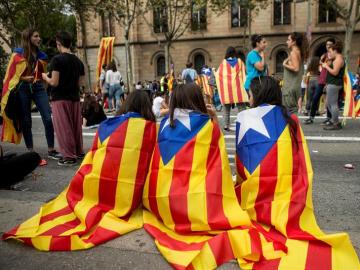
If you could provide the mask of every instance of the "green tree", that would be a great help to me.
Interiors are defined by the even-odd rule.
[[[0,48],[0,97],[1,95],[1,91],[3,87],[3,80],[5,76],[9,56],[4,50],[1,46]]]

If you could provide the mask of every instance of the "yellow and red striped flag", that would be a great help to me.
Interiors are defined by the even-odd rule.
[[[106,65],[110,63],[112,61],[113,57],[113,49],[115,37],[105,37],[101,39],[99,47],[97,62],[96,76],[96,80],[98,80],[100,76],[102,68],[102,67],[105,63]]]
[[[199,76],[201,81],[201,87],[203,91],[204,94],[212,98],[213,96],[213,92],[212,88],[209,84],[209,77],[207,75],[203,74]]]
[[[297,122],[297,133],[292,136],[289,127],[282,114],[280,106],[265,105],[238,113],[236,128],[236,162],[238,177],[240,184],[237,189],[237,194],[242,208],[248,212],[253,223],[265,236],[268,241],[275,240],[285,245],[288,249],[287,255],[277,259],[254,263],[252,269],[278,270],[283,269],[322,269],[326,270],[345,269],[360,269],[359,260],[347,234],[343,233],[327,235],[321,231],[316,222],[313,208],[312,195],[312,179],[313,173],[307,145],[298,120],[294,115],[293,119]]]
[[[354,118],[357,116],[356,109],[356,105],[357,105],[355,100],[356,90],[354,90],[354,81],[355,77],[346,67],[343,79],[344,83],[344,87],[345,99],[343,116],[346,117],[350,117]]]
[[[148,176],[144,187],[143,204],[148,211],[144,210],[144,228],[155,240],[156,245],[163,256],[176,269],[212,269],[232,259],[238,259],[242,266],[247,265],[251,262],[267,259],[278,258],[286,252],[285,246],[270,243],[252,227],[248,214],[240,208],[235,192],[225,146],[224,138],[218,125],[210,120],[208,116],[192,111],[175,109],[174,115],[175,123],[175,128],[169,127],[169,118],[165,117],[161,122],[157,140]]]
[[[142,213],[139,207],[141,201],[143,188],[155,143],[156,137],[156,123],[144,120],[138,113],[129,113],[108,120],[101,124],[95,137],[93,145],[67,189],[62,192],[57,198],[41,207],[39,213],[3,235],[3,239],[15,238],[40,250],[48,251],[57,250],[73,250],[86,249],[117,237],[131,231],[142,227]]]
[[[225,58],[215,73],[216,83],[222,105],[223,104],[241,103],[248,102],[248,95],[244,87],[245,79],[246,81],[245,67],[244,63],[240,59],[234,58],[228,61]]]

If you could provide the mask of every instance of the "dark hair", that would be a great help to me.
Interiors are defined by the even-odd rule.
[[[107,67],[106,63],[105,65],[104,63],[102,66],[103,69],[106,69]]]
[[[257,44],[258,43],[260,42],[265,38],[261,35],[255,34],[251,36],[251,44],[253,48],[256,48]]]
[[[283,116],[285,120],[289,125],[290,131],[291,136],[293,140],[297,145],[297,124],[295,120],[291,118],[290,114],[282,103],[282,94],[280,86],[279,81],[274,78],[270,76],[265,76],[261,77],[256,77],[251,81],[250,88],[253,98],[253,102],[252,107],[257,107],[264,104],[276,105],[280,107]]]
[[[111,70],[114,72],[118,71],[117,70],[116,65],[114,60],[112,61],[108,64],[108,68],[106,69]]]
[[[336,43],[336,42],[335,38],[331,37],[329,38],[327,38],[325,42],[325,43],[330,42],[334,44]]]
[[[133,90],[128,96],[122,105],[117,115],[119,115],[130,112],[136,112],[141,114],[141,116],[147,120],[155,122],[156,120],[155,116],[152,110],[152,105],[149,96],[146,92],[147,91],[139,90]]]
[[[226,51],[225,56],[224,58],[226,59],[231,57],[232,58],[237,58],[237,54],[235,48],[230,46],[231,47],[228,47]]]
[[[307,59],[309,54],[309,50],[308,41],[304,33],[294,32],[290,34],[291,39],[294,41],[295,41],[296,46],[299,48],[301,54],[301,58],[304,63]]]
[[[170,126],[174,128],[174,112],[176,108],[181,109],[187,109],[197,111],[202,113],[207,114],[207,111],[204,99],[200,88],[197,84],[193,83],[187,84],[180,84],[173,90],[170,101],[169,112]]]
[[[70,48],[71,46],[72,41],[72,37],[70,33],[66,31],[60,31],[56,33],[56,41],[58,41],[62,46],[66,48]]]
[[[319,74],[319,57],[312,57],[310,60],[309,65],[308,63],[307,71],[311,73],[309,74],[315,75]]]
[[[29,29],[25,29],[21,34],[21,46],[24,50],[24,51],[23,55],[27,62],[27,68],[28,72],[31,72],[32,66],[34,60],[32,56],[32,51],[34,50],[34,46],[31,42],[31,38],[34,33],[39,31],[33,28],[27,28]]]
[[[193,62],[187,62],[186,64],[186,68],[191,68],[193,64],[191,63]],[[166,74],[165,72],[164,77]]]
[[[99,112],[99,111],[101,108],[100,104],[98,103],[95,95],[89,93],[85,93],[83,105],[82,103],[82,115],[86,115],[90,110],[92,108],[93,108],[95,112]]]
[[[339,41],[334,44],[328,47],[331,49],[335,51],[336,51],[336,52],[341,54],[343,49],[343,47],[342,42]]]

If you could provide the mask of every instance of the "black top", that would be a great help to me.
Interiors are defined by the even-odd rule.
[[[342,68],[339,71],[338,75],[335,76],[330,73],[329,71],[327,72],[326,83],[329,84],[340,86],[344,85],[343,84],[343,78],[345,71],[345,63]],[[333,68],[333,64],[331,64],[330,67]]]
[[[49,68],[50,72],[55,71],[59,71],[59,83],[57,87],[51,87],[50,92],[50,96],[52,101],[61,100],[80,101],[79,77],[85,75],[84,66],[80,59],[76,56],[72,54],[68,53],[63,53],[56,56],[51,60]]]
[[[91,126],[99,124],[103,121],[107,119],[107,117],[102,107],[101,106],[97,112],[96,112],[94,108],[95,107],[90,107],[88,111],[87,112],[83,112],[82,115],[87,121],[86,124],[86,126]]]

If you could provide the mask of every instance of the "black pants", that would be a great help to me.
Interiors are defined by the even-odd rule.
[[[12,157],[8,159],[4,158],[5,159],[0,160],[0,188],[8,188],[12,185],[23,180],[25,176],[31,172],[39,165],[41,158],[38,153],[32,152],[27,153],[23,154]]]

